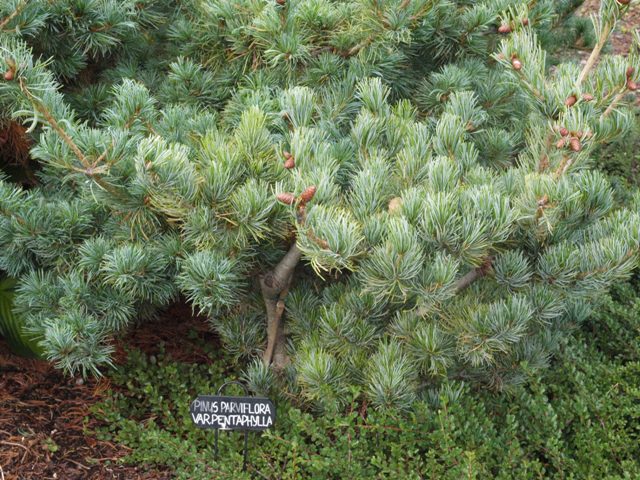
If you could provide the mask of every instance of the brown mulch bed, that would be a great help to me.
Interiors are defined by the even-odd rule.
[[[626,55],[632,40],[632,30],[640,28],[640,5],[633,5],[622,20],[620,21],[612,35],[610,41],[611,49],[612,53]],[[580,15],[587,17],[593,14],[597,14],[599,10],[600,0],[586,0],[577,12]]]
[[[162,480],[172,478],[168,471],[146,469],[117,463],[129,452],[126,447],[97,439],[92,432],[101,425],[89,415],[91,406],[104,399],[111,387],[108,379],[89,379],[84,382],[64,376],[47,362],[15,356],[4,341],[0,338],[0,480],[46,480],[50,479],[71,480],[151,480]],[[178,305],[166,312],[159,322],[148,323],[136,329],[116,346],[116,362],[122,362],[126,357],[126,349],[138,348],[150,354],[158,352],[159,344],[163,344],[165,353],[180,361],[205,362],[211,361],[198,346],[187,340],[188,331],[194,330],[198,332],[197,338],[209,342],[217,342],[202,319],[192,317],[190,308]]]

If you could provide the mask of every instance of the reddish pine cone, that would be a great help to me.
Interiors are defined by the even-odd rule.
[[[563,137],[564,138],[560,138],[556,144],[556,148],[561,149],[562,147],[563,149],[566,144],[567,139]]]
[[[292,205],[295,201],[295,197],[293,194],[289,193],[281,193],[277,195],[277,200],[287,205]]]
[[[583,95],[582,93],[582,99],[586,102],[592,101],[594,98],[594,96],[588,93],[584,93]]]
[[[522,69],[522,63],[517,57],[513,57],[511,62],[514,69],[518,71]]]
[[[565,105],[568,107],[572,107],[577,101],[577,99],[575,95],[570,95],[565,101]]]
[[[295,159],[291,156],[287,158],[284,163],[284,168],[289,169],[293,169],[295,166]]]
[[[14,80],[15,76],[15,70],[14,70],[10,68],[10,69],[5,72],[3,76],[4,80],[9,81],[10,81]]]
[[[277,4],[282,6],[285,5],[286,1],[287,0],[276,0],[276,2]]]
[[[617,0],[618,3],[622,5],[628,5],[630,2],[630,0]]]
[[[310,186],[300,195],[300,199],[303,204],[305,204],[309,202],[314,196],[317,190],[316,186]]]
[[[578,152],[582,149],[579,139],[576,137],[572,137],[569,141],[571,150],[575,152]]]
[[[569,134],[568,128],[562,127],[559,132],[564,137],[568,136]]]
[[[629,66],[626,71],[626,77],[628,78],[632,77],[635,73],[635,68],[631,66]]]
[[[504,34],[511,33],[512,29],[511,28],[508,24],[504,23],[506,24],[501,24],[498,30],[499,33]]]
[[[522,25],[524,26],[528,26],[529,24],[529,20],[530,19],[526,18],[522,20]]]
[[[638,88],[638,87],[637,83],[632,81],[629,79],[628,78],[627,85],[628,90],[633,91],[637,90]]]

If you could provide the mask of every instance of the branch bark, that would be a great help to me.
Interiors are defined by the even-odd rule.
[[[287,295],[294,271],[301,258],[302,253],[294,242],[289,250],[273,270],[261,277],[260,282],[261,290],[265,304],[267,316],[267,346],[263,355],[263,362],[267,365],[272,364],[278,368],[282,368],[289,362],[285,349],[285,342],[284,323],[282,319],[285,308],[284,299]]]
[[[473,283],[485,275],[484,269],[481,266],[470,271],[458,280],[455,289],[456,294],[459,293],[467,288]]]
[[[23,10],[27,3],[28,2],[24,1],[20,3],[19,3],[14,11],[6,17],[0,21],[0,30],[4,30],[4,29],[8,23],[21,13],[22,9]]]
[[[600,38],[592,51],[585,65],[578,78],[577,83],[578,86],[582,84],[587,77],[597,61],[604,46],[614,26],[609,23],[604,25],[602,29]]]

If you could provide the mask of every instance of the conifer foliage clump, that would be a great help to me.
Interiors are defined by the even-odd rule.
[[[586,64],[550,65],[544,46],[572,2],[462,1],[390,0],[382,2],[307,0],[244,2],[209,0],[171,8],[162,2],[139,2],[97,27],[80,22],[113,4],[87,1],[83,15],[50,12],[45,2],[17,2],[0,23],[0,113],[27,126],[34,143],[31,154],[40,164],[37,186],[26,190],[5,178],[0,181],[0,269],[19,280],[16,310],[42,341],[48,357],[67,372],[96,373],[110,361],[112,335],[183,297],[208,317],[231,353],[248,364],[247,379],[255,390],[268,391],[278,382],[321,408],[335,410],[359,394],[378,407],[405,408],[418,398],[451,387],[449,381],[475,382],[500,389],[521,381],[531,369],[543,368],[571,329],[587,317],[599,294],[636,268],[640,243],[640,202],[617,209],[607,180],[593,168],[593,148],[622,134],[633,119],[625,107],[640,78],[638,41],[626,58],[603,55],[604,44],[628,4],[605,0],[593,22],[594,50]],[[74,69],[55,58],[45,62],[29,31],[63,29],[83,55]],[[110,62],[97,68],[101,55]]]

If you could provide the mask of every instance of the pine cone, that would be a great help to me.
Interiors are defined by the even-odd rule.
[[[296,198],[293,194],[284,192],[286,193],[281,193],[276,196],[277,200],[287,205],[292,205],[295,201]]]
[[[513,57],[511,62],[514,69],[518,71],[520,71],[522,68],[522,63],[517,57]]]
[[[626,71],[626,77],[628,78],[632,77],[635,73],[635,68],[631,66],[629,66]]]
[[[630,2],[630,0],[617,0],[618,3],[622,5],[628,5]]]
[[[567,128],[563,127],[561,129],[560,127],[559,133],[564,137],[565,137],[569,135],[569,132]]]
[[[15,70],[11,68],[5,72],[3,76],[4,80],[9,81],[10,81],[14,80],[15,76]]]
[[[511,28],[508,24],[504,23],[503,25],[502,23],[498,29],[498,33],[502,34],[506,34],[511,33],[512,29]]]
[[[632,91],[636,91],[638,88],[638,86],[636,82],[631,81],[631,79],[628,79],[627,84],[627,86],[628,90]]]
[[[564,138],[560,138],[556,144],[556,148],[560,149],[565,147],[564,146],[566,145],[567,139],[563,137]]]
[[[572,107],[577,101],[577,99],[575,95],[570,95],[565,101],[565,105],[568,107]]]
[[[576,137],[572,137],[569,141],[571,150],[575,152],[577,152],[581,151],[582,147],[580,142],[578,138]]]
[[[586,102],[592,101],[594,98],[594,96],[588,93],[584,93],[583,95],[582,93],[582,99]]]
[[[524,26],[528,26],[529,24],[529,20],[528,18],[524,18],[522,21],[522,25]]]
[[[284,164],[284,168],[289,169],[293,169],[295,166],[295,159],[291,156],[285,160]]]
[[[286,2],[286,0],[276,0],[276,3],[281,6],[284,6]]]
[[[303,204],[305,204],[309,202],[313,198],[315,194],[317,189],[316,186],[310,186],[300,195],[300,199]]]

